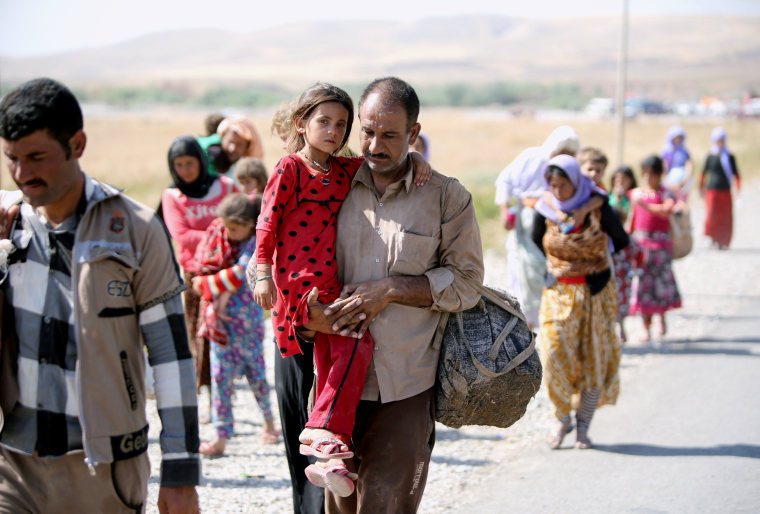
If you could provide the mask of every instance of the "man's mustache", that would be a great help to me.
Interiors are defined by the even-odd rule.
[[[32,179],[22,184],[19,184],[19,187],[28,186],[45,186],[47,185],[45,181],[41,179],[35,178],[37,179]]]
[[[389,159],[390,155],[382,153],[374,153],[367,151],[369,152],[365,152],[365,157],[370,158],[370,157],[375,158]]]

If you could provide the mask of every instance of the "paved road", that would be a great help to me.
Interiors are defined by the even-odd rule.
[[[622,391],[617,406],[600,409],[589,432],[598,449],[582,451],[568,448],[575,439],[571,433],[563,450],[550,451],[542,439],[553,419],[545,391],[540,392],[523,419],[508,430],[471,426],[456,430],[438,426],[429,479],[420,509],[421,514],[477,513],[652,512],[689,513],[760,512],[760,268],[760,181],[744,186],[748,189],[743,209],[738,214],[735,242],[727,253],[708,249],[705,241],[698,237],[694,253],[676,262],[675,271],[684,300],[684,308],[669,315],[670,337],[662,349],[626,346],[621,367]],[[260,444],[261,415],[244,381],[240,380],[235,401],[236,435],[229,443],[225,458],[204,459],[204,484],[199,490],[203,512],[292,513],[290,482],[282,445]],[[160,423],[152,409],[150,454],[153,465],[148,513],[155,513],[160,458],[157,440]],[[629,332],[634,338],[640,327],[640,319],[629,319]],[[200,426],[203,439],[213,438],[213,427],[208,424]],[[695,234],[703,226],[699,210],[694,213]],[[272,360],[268,360],[268,377],[272,382]],[[206,405],[207,396],[201,396],[201,405]],[[496,266],[489,273],[504,272]]]
[[[561,450],[553,451],[545,445],[534,445],[517,450],[484,481],[482,490],[472,490],[473,501],[455,512],[579,512],[692,513],[760,512],[760,238],[757,234],[757,208],[753,207],[738,223],[735,248],[725,253],[707,249],[701,237],[693,254],[676,264],[676,272],[684,298],[684,308],[670,315],[671,334],[660,349],[626,346],[622,364],[622,390],[617,406],[599,409],[589,431],[596,449],[586,451],[571,449],[575,434],[569,434]],[[696,232],[701,228],[700,212],[695,213]]]

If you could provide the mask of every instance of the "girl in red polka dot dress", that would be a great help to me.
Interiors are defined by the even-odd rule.
[[[320,302],[328,304],[337,298],[341,290],[334,250],[337,213],[364,158],[336,157],[348,140],[353,119],[353,101],[342,89],[319,82],[306,90],[300,97],[292,113],[288,150],[292,153],[279,161],[269,179],[262,198],[262,211],[257,223],[256,280],[253,297],[265,310],[270,308],[276,343],[283,358],[302,352],[296,337],[296,329],[308,321],[307,296],[314,287],[318,288]],[[309,481],[343,496],[351,494],[355,475],[348,472],[341,460],[352,456],[349,445],[357,406],[363,390],[367,369],[372,357],[373,342],[368,330],[361,339],[317,333],[314,339],[317,376],[316,402],[301,437],[301,453],[332,461],[327,467],[311,465],[306,470]],[[415,183],[421,185],[430,178],[431,168],[419,155],[415,159]]]

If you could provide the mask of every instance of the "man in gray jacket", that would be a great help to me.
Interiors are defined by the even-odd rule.
[[[154,212],[84,174],[78,165],[86,144],[81,110],[75,97],[64,85],[49,79],[35,79],[7,94],[0,104],[0,139],[7,166],[19,191],[0,191],[0,277],[3,296],[2,363],[0,370],[1,431],[0,436],[0,511],[25,512],[142,512],[145,506],[150,468],[147,455],[148,427],[146,416],[143,347],[147,346],[155,377],[155,392],[161,422],[162,474],[158,502],[160,512],[198,512],[197,486],[200,476],[196,396],[193,363],[188,347],[180,295],[184,288],[168,237]]]

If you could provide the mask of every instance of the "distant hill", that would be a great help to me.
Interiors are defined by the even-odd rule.
[[[520,82],[577,82],[611,94],[616,72],[619,38],[619,19],[609,17],[539,20],[476,15],[456,17],[442,17],[399,23],[364,20],[291,24],[280,28],[244,33],[209,30],[186,30],[155,34],[104,47],[33,58],[16,59],[0,56],[0,77],[6,84],[45,74],[73,84],[182,84],[190,89],[216,83],[255,82],[274,84],[297,90],[317,80],[362,82],[392,73],[418,84],[507,81]],[[628,81],[630,91],[658,96],[736,93],[760,86],[760,17],[632,17],[630,25]]]

